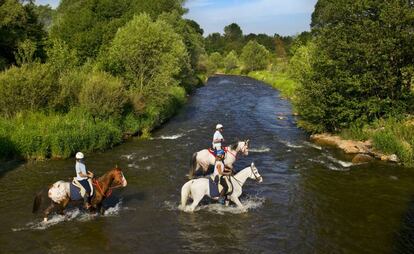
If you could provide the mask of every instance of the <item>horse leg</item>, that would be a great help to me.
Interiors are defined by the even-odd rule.
[[[65,199],[64,199],[60,205],[59,207],[58,214],[62,215],[66,214],[64,212],[64,210],[68,204],[70,200],[69,199],[69,198]]]
[[[248,211],[247,210],[243,205],[238,198],[238,197],[232,195],[231,197],[230,195],[230,198],[237,206],[239,208],[244,212]]]
[[[195,209],[201,200],[202,200],[203,196],[204,195],[193,195],[193,201],[189,208],[190,213],[191,212],[194,212]]]
[[[54,208],[55,210],[55,207],[56,203],[52,201],[51,201],[50,205],[44,210],[44,220],[42,221],[46,222],[48,220],[48,216],[51,212],[51,210],[52,212]]]

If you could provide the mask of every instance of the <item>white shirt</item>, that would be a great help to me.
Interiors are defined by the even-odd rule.
[[[213,148],[220,149],[221,149],[221,139],[222,141],[224,139],[220,131],[216,130],[215,134],[214,132],[213,140],[212,144]],[[216,140],[220,140],[219,142],[213,142]]]
[[[216,175],[220,175],[220,176],[223,174],[220,174],[217,168],[218,165],[221,165],[221,169],[222,173],[224,171],[224,167],[225,167],[223,162],[221,161],[216,161],[215,163],[213,175],[213,179],[214,179]]]
[[[86,177],[82,177],[78,174],[81,173],[82,173],[86,175],[87,173],[86,167],[84,163],[79,161],[76,161],[75,169],[76,171],[76,180],[80,181],[82,180],[89,179]]]

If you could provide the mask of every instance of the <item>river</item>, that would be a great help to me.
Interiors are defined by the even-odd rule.
[[[197,90],[188,103],[178,114],[153,133],[153,138],[146,140],[134,139],[105,152],[87,154],[87,167],[100,175],[117,164],[123,169],[129,185],[121,190],[116,190],[106,203],[108,208],[104,216],[91,216],[71,207],[65,216],[54,215],[47,224],[41,223],[41,216],[31,214],[34,194],[43,187],[61,179],[67,179],[74,174],[74,159],[19,164],[0,173],[0,253],[75,253],[80,252],[97,253],[114,252],[133,253],[376,253],[412,253],[414,232],[414,171],[397,165],[378,162],[353,166],[349,158],[340,151],[316,146],[309,142],[307,134],[296,127],[296,117],[292,115],[290,103],[280,97],[277,91],[262,83],[248,78],[224,76],[210,78],[207,85]],[[250,154],[237,160],[235,167],[240,170],[254,161],[265,181],[259,184],[253,181],[246,182],[241,200],[248,208],[248,213],[242,213],[234,206],[226,207],[204,201],[198,211],[193,214],[183,212],[178,209],[181,187],[184,183],[192,153],[209,146],[217,122],[224,124],[224,137],[229,145],[240,139],[251,139]]]

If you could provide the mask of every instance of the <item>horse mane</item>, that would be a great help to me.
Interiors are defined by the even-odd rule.
[[[233,144],[230,146],[231,150],[236,150],[238,146],[239,141],[238,143],[237,141],[237,143]]]

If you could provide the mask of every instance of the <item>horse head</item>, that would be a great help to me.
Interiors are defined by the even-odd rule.
[[[254,162],[252,162],[250,167],[251,169],[251,173],[249,177],[250,178],[254,180],[255,180],[260,183],[263,182],[263,178],[262,177],[259,173],[258,170],[255,165]]]
[[[245,156],[249,155],[248,154],[249,144],[249,140],[244,140],[246,141],[240,141],[239,144],[240,152]]]
[[[122,171],[117,165],[112,171],[113,182],[113,185],[118,186],[126,187],[127,185],[127,181]]]

